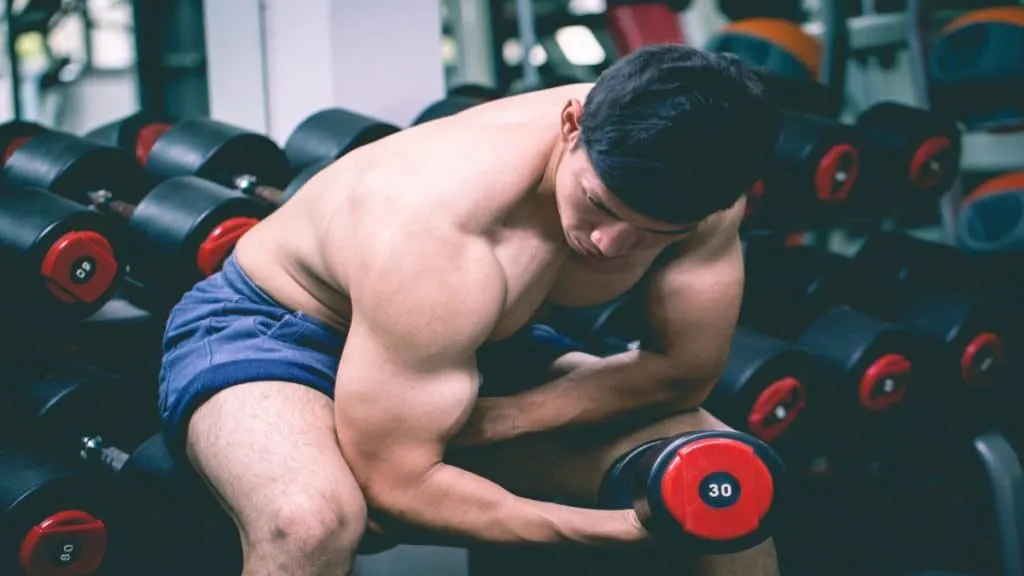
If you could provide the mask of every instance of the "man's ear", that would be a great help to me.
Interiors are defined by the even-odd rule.
[[[581,102],[576,99],[569,99],[564,106],[561,115],[561,133],[563,140],[574,145],[579,136],[580,124],[583,109]]]

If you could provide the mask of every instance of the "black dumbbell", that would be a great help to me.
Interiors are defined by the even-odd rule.
[[[334,160],[355,149],[398,131],[397,127],[363,115],[341,109],[326,109],[308,117],[291,133],[283,151],[268,137],[228,124],[208,119],[187,120],[173,125],[154,141],[147,155],[146,171],[158,179],[190,175],[197,176],[261,199],[274,207],[282,205],[288,197],[283,190],[289,184],[294,170],[299,171],[321,161]]]
[[[960,152],[960,132],[954,121],[931,111],[892,102],[883,102],[873,106],[858,117],[856,127],[863,143],[861,152],[862,176],[858,185],[858,192],[863,191],[860,209],[873,214],[883,214],[889,211],[932,203],[951,186],[959,172]]]
[[[749,435],[740,432],[704,430],[646,442],[619,458],[607,471],[602,481],[599,494],[600,506],[613,509],[634,508],[642,522],[655,538],[669,545],[679,544],[697,553],[712,554],[732,553],[755,546],[773,534],[786,496],[786,469],[778,455],[764,443]]]
[[[449,91],[446,97],[430,104],[413,120],[411,126],[417,126],[435,120],[448,117],[481,104],[496,99],[496,94],[485,91],[463,90]]]
[[[947,382],[957,381],[965,389],[986,389],[997,385],[1001,378],[1001,366],[1005,363],[1002,331],[994,310],[978,299],[968,295],[931,288],[914,287],[903,284],[898,276],[887,275],[885,268],[874,268],[865,261],[858,262],[840,254],[808,246],[763,248],[757,254],[762,264],[784,272],[784,277],[794,283],[790,290],[837,305],[845,304],[872,316],[898,324],[927,337],[943,348],[948,361],[937,364],[944,370],[936,376]]]
[[[174,462],[160,432],[150,436],[130,450],[124,450],[100,436],[85,436],[80,439],[80,457],[87,468],[119,488],[122,494],[118,517],[120,521],[118,535],[124,541],[111,561],[113,573],[144,573],[156,576],[178,576],[186,574],[237,574],[241,572],[242,551],[234,523],[202,488],[197,477],[190,476]]]
[[[968,254],[953,246],[930,241],[897,232],[878,232],[869,237],[853,257],[858,265],[874,270],[883,275],[899,279],[904,284],[921,288],[930,286],[943,288],[951,291],[975,294],[988,300],[1002,304],[1009,308],[1021,308],[1021,294],[1024,289],[1024,254],[1015,252],[979,254]]]
[[[819,381],[824,371],[811,355],[789,343],[740,326],[734,334],[725,368],[702,406],[731,427],[751,435],[767,443],[786,458],[803,458],[811,448],[807,437],[815,428],[804,415],[808,406],[826,410],[829,400]],[[588,343],[587,349],[601,350],[605,355],[629,349],[642,337],[643,329],[635,322],[644,315],[634,307],[639,303],[634,301],[609,313],[593,325],[592,333],[584,338]],[[599,340],[599,345],[589,344]]]
[[[826,118],[795,112],[786,112],[784,117],[780,133],[775,145],[772,163],[750,193],[747,213],[744,224],[749,228],[801,228],[840,217],[860,172],[859,144],[854,131],[848,127]]]
[[[48,452],[66,460],[77,460],[81,437],[85,435],[102,435],[122,445],[134,445],[143,440],[158,423],[153,401],[154,389],[132,383],[126,379],[82,363],[58,360],[44,370],[25,370],[8,375],[0,391],[0,428],[8,435],[22,439],[20,444]]]
[[[899,420],[891,417],[902,413],[901,408],[915,375],[929,372],[927,355],[935,346],[925,338],[901,327],[834,303],[825,291],[805,289],[815,285],[813,279],[799,276],[803,272],[775,266],[770,258],[760,258],[759,248],[748,247],[746,278],[740,321],[743,325],[791,342],[806,350],[832,369],[836,382],[834,397],[840,420],[853,424],[855,429],[865,428],[855,424],[864,424],[881,432],[888,427],[879,425]]]
[[[4,175],[14,184],[45,189],[118,218],[125,224],[133,252],[128,259],[131,265],[129,279],[147,290],[176,297],[195,282],[217,271],[232,250],[236,241],[271,210],[268,206],[215,183],[195,177],[182,177],[164,181],[147,193],[140,167],[125,151],[61,132],[46,132],[22,140],[4,164]]]
[[[0,454],[0,539],[3,551],[0,555],[0,573],[25,576],[76,575],[94,574],[104,565],[108,547],[108,531],[105,519],[111,509],[109,488],[95,478],[76,469],[58,463],[44,456],[25,451],[2,448]]]
[[[378,119],[341,108],[331,108],[317,112],[303,120],[291,133],[285,143],[284,150],[294,172],[299,173],[313,165],[335,160],[360,147],[374,142],[399,131],[399,127]]]
[[[116,292],[124,271],[124,247],[115,222],[78,204],[43,190],[4,184],[0,194],[0,265],[5,271],[3,285],[0,290],[3,295],[5,312],[11,316],[29,314],[39,318],[81,319],[101,308]]]
[[[820,380],[829,373],[811,354],[785,341],[739,326],[735,331],[726,365],[721,376],[704,403],[706,409],[732,427],[750,434],[769,444],[789,462],[809,457],[812,451],[821,447],[814,444],[820,422],[831,413],[831,400],[828,387]]]

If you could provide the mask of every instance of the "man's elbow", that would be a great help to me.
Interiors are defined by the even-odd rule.
[[[724,362],[714,362],[692,363],[685,364],[680,363],[671,371],[668,380],[672,396],[677,401],[672,404],[679,408],[694,409],[703,404],[719,380],[724,370]]]

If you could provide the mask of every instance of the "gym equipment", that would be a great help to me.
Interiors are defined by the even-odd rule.
[[[120,574],[143,573],[159,576],[177,576],[185,574],[240,574],[242,553],[235,526],[231,520],[202,488],[197,477],[189,477],[174,464],[161,433],[148,437],[129,452],[117,447],[100,436],[88,436],[80,439],[80,456],[85,466],[107,482],[118,487],[121,494],[117,518],[121,529],[115,535],[121,544],[112,560],[111,572]]]
[[[1013,252],[996,252],[968,254],[952,246],[932,242],[897,232],[878,232],[869,237],[853,257],[857,264],[885,277],[898,279],[902,284],[919,288],[939,288],[953,292],[974,294],[986,300],[989,304],[1003,307],[1003,313],[1011,313],[1015,310],[1024,310],[1020,296],[1024,287],[1024,262],[1021,254]],[[1015,322],[1007,322],[1008,326],[1016,326]]]
[[[830,401],[826,387],[819,381],[828,372],[810,354],[783,341],[743,327],[735,330],[726,367],[702,406],[731,427],[751,435],[768,444],[789,462],[805,457],[810,446],[807,437],[816,426],[806,413],[809,405],[811,414],[825,412]],[[620,306],[592,323],[589,332],[582,339],[588,342],[599,341],[598,345],[587,345],[587,350],[602,350],[606,355],[629,349],[642,338],[643,327],[636,321],[644,316],[638,300]]]
[[[965,249],[978,252],[995,251],[1018,251],[1024,248],[1024,170],[999,175],[989,179],[973,189],[962,199],[956,215],[956,228],[958,244]]]
[[[754,245],[747,248],[744,299],[741,308],[739,324],[796,344],[806,350],[831,369],[837,417],[854,428],[869,427],[885,435],[888,423],[898,422],[907,395],[917,376],[929,373],[927,358],[931,342],[903,328],[843,306],[836,306],[830,300],[802,292],[798,287],[815,285],[796,276],[799,272],[776,266],[770,257],[762,258],[759,250],[773,250]]]
[[[0,426],[4,434],[23,439],[21,445],[44,451],[66,460],[77,460],[82,436],[102,435],[122,445],[134,445],[143,440],[158,423],[153,399],[154,389],[132,383],[123,378],[80,363],[58,361],[56,367],[7,376],[0,390],[1,403]]]
[[[856,183],[860,173],[860,146],[856,133],[848,127],[826,118],[788,111],[784,116],[780,133],[774,147],[773,161],[749,195],[753,198],[743,225],[749,229],[805,228],[821,225],[842,215],[848,198]]]
[[[0,527],[0,539],[4,552],[0,557],[0,573],[25,576],[84,575],[94,574],[104,563],[108,542],[107,526],[103,520],[110,509],[109,490],[95,479],[74,469],[54,462],[43,456],[3,447],[0,451]]]
[[[282,204],[289,200],[308,182],[315,176],[334,163],[334,159],[331,159],[311,164],[298,173],[281,192],[280,200]]]
[[[689,2],[676,3],[675,7],[668,2],[652,1],[609,0],[606,4],[605,14],[608,30],[619,56],[624,57],[646,45],[685,42],[683,31],[677,12],[683,11]]]
[[[863,145],[861,151],[862,177],[854,194],[860,202],[860,211],[875,216],[923,205],[933,205],[948,190],[959,173],[960,149],[960,132],[955,122],[934,112],[893,102],[883,102],[873,106],[858,117],[856,129]]]
[[[46,191],[5,184],[0,192],[0,265],[5,271],[2,289],[5,313],[55,319],[76,320],[87,317],[99,309],[114,295],[123,276],[124,245],[114,222],[84,207]]]
[[[950,440],[930,451],[906,450],[904,457],[888,463],[897,510],[889,522],[888,531],[907,558],[908,569],[942,570],[941,574],[988,574],[1009,576],[1022,573],[1024,566],[1021,545],[1024,527],[1024,476],[1017,450],[1004,435],[996,431],[988,431],[975,436]],[[870,542],[884,541],[886,534],[871,533]],[[940,574],[914,571],[913,575]]]
[[[828,306],[846,305],[870,316],[891,322],[929,340],[936,352],[928,366],[917,367],[916,374],[929,383],[918,391],[919,406],[954,401],[960,415],[975,414],[967,405],[980,403],[980,417],[986,417],[994,388],[1003,385],[1005,356],[1001,326],[993,311],[982,302],[965,295],[929,289],[919,289],[902,285],[898,277],[891,277],[842,255],[808,246],[793,247],[763,246],[757,252],[758,266],[776,271],[772,281],[774,291],[790,301],[801,297],[809,308],[822,309]],[[953,425],[943,419],[945,427]],[[941,413],[929,407],[928,412]]]
[[[332,108],[317,112],[304,120],[295,128],[286,141],[284,151],[294,172],[300,172],[311,165],[330,160],[335,160],[355,149],[374,142],[399,131],[397,126],[377,119],[340,108]],[[468,86],[463,89],[467,92],[473,92]]]
[[[140,166],[145,166],[147,162],[149,153],[155,140],[174,124],[171,120],[164,118],[157,118],[143,112],[139,112],[107,124],[100,126],[85,134],[84,138],[88,139],[112,148],[120,148],[132,153]]]
[[[420,113],[413,121],[411,126],[416,126],[428,122],[453,115],[483,103],[493,100],[495,98],[489,98],[484,95],[480,95],[459,93],[449,93],[446,97],[431,104]]]
[[[764,443],[746,434],[733,431],[697,431],[670,438],[658,439],[643,443],[618,459],[605,474],[599,492],[599,505],[612,509],[635,508],[642,522],[655,537],[665,539],[665,545],[680,545],[697,552],[709,554],[731,553],[752,547],[771,536],[784,500],[786,469],[778,455]]]
[[[219,184],[224,187],[237,189],[248,195],[258,198],[275,207],[280,204],[280,189],[286,185],[292,173],[287,156],[270,138],[238,127],[210,119],[203,118],[182,121],[165,127],[147,148],[136,144],[136,153],[143,151],[147,157],[144,166],[148,174],[158,181],[184,176],[193,176]]]
[[[797,23],[779,18],[753,18],[731,22],[707,43],[706,49],[715,52],[735,54],[752,66],[770,71],[773,75],[814,82],[817,76],[820,64],[821,50],[817,40],[805,33]]]
[[[752,67],[760,72],[767,92],[785,109],[824,117],[832,119],[837,118],[842,107],[841,93],[818,80],[824,66],[822,49],[817,40],[805,33],[796,22],[771,17],[742,20],[728,24],[706,43],[705,49],[719,53],[730,53],[740,57]]]
[[[765,18],[780,19],[796,23],[806,21],[807,15],[800,0],[792,0],[765,2],[749,2],[745,0],[717,0],[717,9],[731,21],[738,21],[755,18]]]
[[[932,107],[960,120],[972,128],[983,128],[1008,124],[1020,125],[1024,120],[1024,61],[1019,56],[1024,50],[1024,6],[1016,5],[980,9],[968,13],[947,24],[936,36],[931,46],[927,66]]]
[[[750,434],[769,444],[789,462],[791,453],[808,450],[807,438],[815,427],[812,419],[806,417],[816,413],[820,416],[827,412],[830,399],[825,396],[826,387],[819,381],[827,372],[811,355],[789,343],[743,327],[738,327],[735,331],[726,365],[721,376],[702,406],[732,427]]]
[[[267,205],[206,180],[188,176],[166,180],[145,194],[139,165],[124,151],[61,132],[47,132],[21,141],[4,165],[4,174],[9,181],[17,185],[42,188],[120,219],[125,225],[131,250],[129,280],[151,291],[177,298],[183,290],[219,269],[239,238],[271,210]]]

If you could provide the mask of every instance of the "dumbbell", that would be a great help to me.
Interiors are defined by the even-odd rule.
[[[897,278],[904,285],[918,288],[937,287],[950,291],[973,294],[1003,308],[1006,313],[1024,309],[1020,295],[1024,287],[1024,254],[1012,252],[1002,253],[968,254],[952,246],[926,240],[898,232],[878,232],[868,238],[853,257],[858,266],[891,278]]]
[[[155,387],[140,386],[121,377],[80,362],[59,360],[44,369],[23,370],[10,374],[0,388],[0,429],[7,435],[23,439],[19,443],[69,460],[77,460],[82,435],[101,435],[122,445],[133,445],[143,440],[158,423],[153,397]]]
[[[605,472],[599,491],[599,506],[611,509],[633,508],[652,535],[666,546],[679,546],[700,554],[726,554],[750,548],[770,537],[775,529],[786,498],[786,469],[781,459],[769,446],[747,434],[724,430],[705,430],[645,442],[622,456]]]
[[[339,108],[331,108],[317,112],[303,120],[291,133],[285,143],[284,150],[294,172],[298,173],[313,165],[335,160],[360,147],[375,142],[399,131],[397,126],[369,116]]]
[[[823,117],[787,111],[784,115],[779,136],[774,146],[773,159],[762,178],[755,184],[751,192],[744,224],[748,228],[800,228],[820,225],[841,216],[860,173],[859,141],[854,131],[848,127]]]
[[[784,277],[793,283],[792,290],[811,298],[818,298],[837,304],[845,304],[870,315],[901,325],[927,337],[942,347],[950,358],[947,375],[969,389],[990,388],[1000,380],[1000,367],[1005,362],[1000,324],[993,310],[979,299],[964,294],[902,284],[899,276],[885,276],[886,270],[873,268],[867,261],[856,261],[843,255],[809,246],[789,247],[762,248],[758,253],[761,263],[785,272]]]
[[[342,109],[326,109],[306,118],[290,135],[283,151],[268,137],[235,126],[209,119],[192,119],[171,125],[155,139],[146,154],[145,166],[148,173],[159,180],[190,175],[209,180],[260,199],[277,208],[290,198],[286,191],[294,171],[325,160],[334,160],[355,149],[398,131],[397,127],[372,118]]]
[[[859,210],[870,215],[882,215],[901,209],[934,203],[952,184],[959,172],[960,150],[960,132],[954,121],[934,112],[894,102],[883,102],[873,106],[859,116],[855,127],[862,142],[861,156],[862,176],[854,193],[859,201]]]
[[[23,315],[41,318],[76,320],[89,316],[102,307],[116,292],[124,271],[124,245],[114,222],[100,214],[44,190],[27,188],[4,183],[0,192],[0,265],[5,271],[2,289],[5,313],[12,316]]]
[[[62,132],[46,132],[20,140],[4,164],[4,175],[13,184],[42,188],[120,219],[125,226],[131,246],[129,279],[150,291],[177,299],[183,290],[216,271],[231,252],[236,241],[271,210],[266,205],[209,181],[194,177],[180,177],[162,182],[147,193],[141,170],[127,152]]]
[[[968,428],[989,418],[995,391],[1005,383],[1005,355],[1002,325],[991,308],[984,303],[967,295],[933,289],[917,289],[901,286],[898,278],[887,277],[875,270],[854,264],[848,257],[807,246],[763,248],[758,252],[759,264],[779,271],[783,279],[775,281],[778,289],[826,304],[847,305],[864,313],[896,324],[928,340],[934,353],[927,367],[918,366],[918,380],[928,383],[918,388],[915,421],[943,413],[946,407],[954,406],[959,416],[955,421]]]
[[[203,488],[196,477],[189,477],[173,460],[161,432],[149,436],[131,450],[124,450],[100,436],[83,436],[79,441],[79,456],[86,468],[121,490],[118,535],[123,543],[111,560],[111,573],[144,573],[156,576],[183,576],[187,574],[237,574],[241,572],[242,552],[235,525]]]
[[[852,430],[873,430],[884,435],[889,432],[890,425],[897,425],[908,393],[920,375],[929,373],[927,357],[936,346],[925,338],[906,329],[832,302],[824,291],[803,292],[799,288],[814,285],[813,281],[796,276],[801,271],[775,266],[770,258],[760,258],[759,247],[748,246],[745,287],[740,319],[742,325],[791,342],[806,350],[831,369],[831,376],[835,381],[833,396],[838,420]]]
[[[0,448],[0,534],[3,552],[0,556],[0,573],[25,576],[84,575],[95,574],[105,563],[108,546],[107,514],[111,509],[109,488],[96,478],[72,467],[60,464],[42,455],[8,448]]]
[[[493,90],[487,89],[480,89],[470,86],[450,89],[445,97],[428,105],[412,122],[411,126],[417,126],[435,120],[453,115],[476,106],[499,98],[500,94]]]
[[[751,435],[768,444],[788,460],[806,457],[811,448],[808,437],[815,428],[811,418],[806,417],[807,408],[811,405],[811,412],[827,412],[830,400],[824,387],[819,381],[825,371],[811,355],[789,343],[740,326],[735,330],[724,370],[702,406],[731,427]],[[587,345],[588,350],[599,349],[609,354],[632,348],[643,335],[643,327],[636,322],[644,315],[637,308],[639,301],[632,301],[609,313],[594,325],[585,340],[599,345]]]

